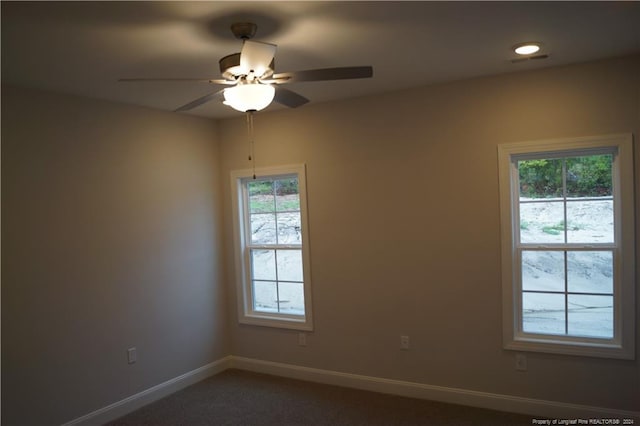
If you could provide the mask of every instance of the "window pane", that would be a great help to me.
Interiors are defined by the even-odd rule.
[[[564,243],[564,203],[561,201],[547,201],[549,202],[520,203],[520,239],[522,243]]]
[[[301,227],[300,212],[292,212],[288,213],[277,213],[278,237],[278,244],[301,244]]]
[[[544,293],[528,293],[524,292],[522,296],[523,308],[523,331],[531,333],[554,334],[565,334],[565,302],[564,295]]]
[[[296,281],[303,282],[302,254],[301,250],[278,250],[277,255],[277,261],[278,279],[281,281]]]
[[[253,305],[254,310],[264,312],[277,312],[277,291],[275,282],[259,281],[253,281],[254,304]]]
[[[257,244],[276,244],[276,214],[250,214],[251,228],[251,242]]]
[[[608,296],[569,295],[568,302],[568,331],[570,335],[592,337],[609,338],[613,338],[613,296]]]
[[[251,250],[252,272],[252,279],[257,280],[276,280],[275,250]]]
[[[565,291],[565,285],[564,252],[560,251],[522,251],[522,286],[523,290],[553,291]]]
[[[304,315],[304,291],[302,283],[284,283],[279,283],[280,305],[280,312],[285,314]]]
[[[607,200],[575,201],[567,201],[568,243],[610,243],[614,241],[614,229],[613,200]]]
[[[272,181],[251,181],[247,183],[249,195],[249,203],[250,213],[258,213],[273,212],[275,209],[275,201]]]
[[[300,206],[298,188],[298,178],[291,178],[289,179],[283,179],[275,181],[276,199],[276,203],[277,211],[298,211]]]
[[[566,163],[567,176],[566,180],[567,194],[568,197],[587,197],[612,196],[612,155],[608,154],[606,155],[595,155],[591,156],[567,158]]]
[[[535,159],[533,160],[522,160],[518,161],[519,180],[520,190],[520,197],[533,198],[550,198],[563,196],[562,159]]]
[[[568,292],[596,293],[613,293],[613,255],[611,251],[574,251],[568,253],[567,260]]]

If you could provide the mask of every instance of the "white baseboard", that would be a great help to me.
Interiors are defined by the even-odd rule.
[[[196,383],[230,368],[231,355],[181,375],[136,394],[66,423],[61,426],[79,426],[100,425],[116,419],[159,399],[169,395],[190,385]]]
[[[534,418],[563,419],[620,419],[620,425],[623,419],[630,419],[640,425],[640,412],[588,406],[483,392],[438,386],[345,373],[247,358],[232,356],[230,366],[232,368],[303,380],[402,396],[503,411],[530,415]]]
[[[640,411],[628,411],[535,399],[446,387],[353,374],[234,356],[228,356],[189,372],[71,421],[61,426],[79,426],[100,425],[116,419],[159,399],[186,387],[231,368],[268,374],[302,380],[415,398],[524,414],[540,419],[621,419],[630,419],[636,422],[631,424],[640,424]]]

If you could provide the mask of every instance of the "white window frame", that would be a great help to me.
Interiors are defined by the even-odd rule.
[[[312,311],[312,301],[309,244],[309,236],[307,214],[306,187],[306,168],[304,164],[299,164],[244,170],[231,171],[231,189],[232,199],[236,284],[239,322],[245,324],[309,331],[313,330]],[[244,183],[252,181],[255,175],[257,179],[265,178],[274,179],[297,176],[300,206],[301,226],[301,243],[303,268],[304,304],[305,311],[304,315],[296,315],[258,311],[253,309],[253,293],[251,276],[250,243],[250,229],[248,200]]]
[[[503,321],[503,347],[509,350],[542,352],[608,358],[635,359],[635,259],[633,145],[632,134],[611,135],[502,144],[498,148],[501,224]],[[518,212],[519,194],[517,160],[532,155],[545,154],[550,156],[561,154],[575,155],[600,153],[603,148],[613,151],[614,244],[612,244],[614,255],[614,335],[612,339],[586,338],[528,333],[523,332],[521,298],[522,291],[520,265],[516,250],[517,236],[520,231]]]

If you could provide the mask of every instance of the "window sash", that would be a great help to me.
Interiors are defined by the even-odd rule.
[[[303,290],[305,285],[304,276],[304,265],[301,247],[289,247],[276,249],[272,247],[263,247],[255,249],[247,247],[246,252],[246,263],[248,270],[249,281],[248,290],[250,294],[249,300],[251,304],[251,311],[255,313],[260,313],[269,312],[272,314],[284,315],[288,318],[304,318],[305,312],[304,304],[300,313],[295,313],[285,312],[281,304],[285,302],[281,297],[281,284],[297,284],[301,285]],[[278,252],[285,252],[288,251],[295,251],[300,252],[300,262],[301,276],[299,280],[295,280],[290,276],[281,276],[279,272],[278,263]],[[254,273],[254,265],[252,253],[261,250],[265,250],[274,251],[274,269],[272,277],[258,276]],[[255,286],[257,282],[262,283],[273,283],[275,287],[276,296],[274,301],[276,305],[275,311],[268,311],[264,309],[258,309],[256,306],[258,299],[256,295],[257,290]],[[302,296],[304,301],[304,290]]]
[[[534,336],[538,338],[549,336],[556,338],[568,339],[572,341],[585,341],[603,343],[614,343],[620,341],[620,325],[621,307],[617,302],[620,284],[616,274],[617,250],[610,248],[580,248],[568,249],[560,247],[540,247],[532,248],[528,247],[525,249],[516,249],[514,281],[517,296],[514,311],[517,327],[517,334],[522,337],[527,336]],[[573,291],[569,289],[569,271],[567,257],[569,253],[582,251],[610,251],[612,255],[613,282],[611,292],[606,292]],[[569,316],[570,310],[568,305],[570,296],[594,296],[613,297],[613,337],[590,337],[585,335],[569,334]],[[522,276],[523,276],[522,268],[523,262],[522,253],[526,251],[553,251],[565,254],[563,261],[563,290],[546,290],[524,289]],[[537,333],[524,330],[524,294],[549,294],[562,295],[564,299],[564,333],[556,334]]]

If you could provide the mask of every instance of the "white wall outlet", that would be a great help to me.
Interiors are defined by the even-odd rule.
[[[409,350],[410,346],[410,341],[409,336],[400,336],[400,349],[403,350]]]
[[[298,345],[303,347],[307,345],[306,335],[307,334],[303,332],[299,332],[298,335]]]
[[[525,354],[516,354],[515,358],[516,360],[516,365],[515,367],[517,371],[523,371],[521,372],[527,371],[527,359]]]
[[[133,364],[137,362],[137,351],[136,347],[132,347],[132,348],[127,349],[127,356],[128,362],[129,364]]]

